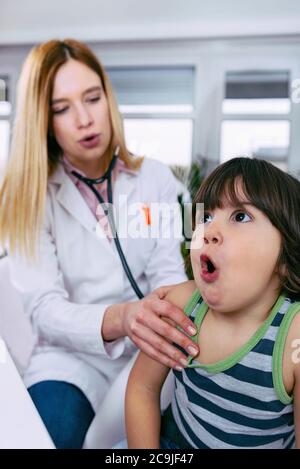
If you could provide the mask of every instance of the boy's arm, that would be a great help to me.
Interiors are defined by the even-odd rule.
[[[161,426],[160,395],[161,389],[169,371],[168,367],[157,362],[141,352],[138,357],[131,371],[127,386],[125,404],[125,415],[128,444],[128,448],[148,448],[155,449],[160,447],[160,430]],[[195,289],[195,282],[189,281],[178,285],[169,292],[165,299],[170,302],[183,309],[189,298]]]
[[[298,363],[298,367],[296,364],[295,380],[295,384],[293,393],[294,395],[294,420],[295,430],[296,448],[300,450],[300,363]]]
[[[189,280],[187,281],[179,284],[175,287],[169,290],[164,299],[177,306],[183,310],[188,302],[191,296],[194,292],[196,288],[196,284],[195,284],[194,280]]]
[[[138,356],[130,374],[127,386],[125,404],[125,414],[128,448],[139,448],[160,449],[160,428],[161,424],[160,401],[160,391],[169,371],[169,368],[155,361],[141,352]]]
[[[286,343],[286,347],[288,351],[288,360],[283,360],[283,369],[288,370],[291,364],[292,368],[293,390],[294,423],[295,431],[295,438],[296,448],[300,449],[300,352],[299,348],[300,340],[300,311],[298,311],[293,319],[287,336]]]
[[[293,359],[294,371],[294,387],[293,391],[294,415],[295,437],[296,443],[296,448],[300,449],[300,364],[299,341],[300,337],[299,333],[300,329],[300,310],[296,315],[292,322],[291,329],[292,329],[291,346],[290,350],[294,350],[292,355]]]

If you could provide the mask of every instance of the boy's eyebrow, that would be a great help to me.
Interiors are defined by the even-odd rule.
[[[83,92],[83,95],[85,95],[91,92],[97,91],[101,91],[102,90],[101,86],[94,86],[87,89]],[[60,98],[52,100],[51,101],[51,105],[53,105],[62,102],[68,101],[68,99],[66,98]]]
[[[242,208],[246,208],[244,207],[249,206],[254,207],[254,206],[251,202],[247,201],[241,202],[243,201],[239,201],[235,202],[228,202],[226,205],[233,209]],[[224,204],[223,205],[224,207]]]
[[[238,202],[233,205],[238,205],[242,206],[247,205],[252,205],[251,202],[245,201],[236,201]]]
[[[245,208],[246,206],[255,207],[251,202],[244,201],[246,202],[238,202],[237,204],[233,204],[232,207],[235,208]]]

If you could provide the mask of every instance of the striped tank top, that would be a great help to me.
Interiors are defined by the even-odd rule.
[[[267,319],[245,345],[228,357],[214,364],[204,365],[189,357],[189,366],[181,372],[173,370],[175,377],[175,390],[171,405],[162,423],[164,436],[174,440],[181,448],[292,448],[295,442],[292,397],[286,393],[283,382],[282,371],[282,360],[285,341],[291,321],[300,308],[300,303],[293,302],[284,296],[280,296]],[[184,311],[194,322],[199,333],[200,327],[208,308],[196,289]],[[198,337],[191,338],[196,342]]]

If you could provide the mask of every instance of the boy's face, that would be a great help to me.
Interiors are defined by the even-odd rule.
[[[201,241],[197,237],[197,229],[191,247],[191,259],[195,281],[207,305],[216,311],[225,312],[241,311],[267,300],[277,297],[280,284],[277,268],[277,264],[281,249],[282,241],[280,232],[272,224],[265,214],[248,202],[240,191],[242,204],[236,207],[231,205],[227,200],[223,200],[222,208],[204,212],[204,228]]]

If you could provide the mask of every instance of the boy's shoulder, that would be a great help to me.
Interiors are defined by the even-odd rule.
[[[296,307],[296,311],[294,314],[287,332],[285,343],[285,363],[286,367],[290,367],[290,365],[294,372],[294,375],[298,374],[298,379],[300,379],[300,353],[299,349],[300,345],[300,338],[299,334],[300,328],[300,303],[298,303],[298,307]]]
[[[189,280],[184,282],[177,285],[169,292],[165,298],[169,302],[174,304],[179,307],[179,308],[184,309],[184,308],[197,287],[194,281],[195,280]]]
[[[287,322],[291,322],[288,330],[288,334],[287,338],[291,340],[298,339],[299,339],[300,321],[300,302],[295,303],[297,304],[292,304],[293,310],[294,311],[290,311],[292,314],[292,318]]]
[[[296,340],[300,341],[299,340],[300,338],[299,334],[300,328],[300,303],[297,303],[296,312],[295,311],[288,330],[287,339],[287,344],[289,344],[293,347],[292,343]]]

